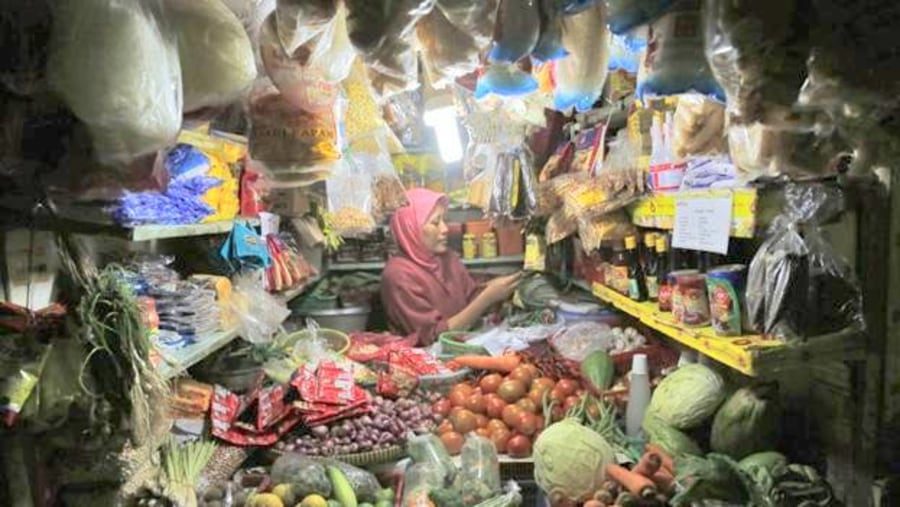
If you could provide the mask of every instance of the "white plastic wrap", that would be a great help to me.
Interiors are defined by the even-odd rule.
[[[590,109],[602,93],[608,70],[610,36],[606,23],[606,14],[603,2],[598,2],[595,6],[580,13],[562,19],[562,43],[569,54],[557,61],[555,69],[555,109],[562,111],[567,111],[574,106],[578,112]]]
[[[78,118],[86,124],[91,134],[97,158],[106,163],[123,162],[164,147],[174,140],[181,126],[182,108],[182,76],[176,44],[172,31],[163,23],[161,2],[149,0],[60,0],[57,5],[51,38],[47,75],[52,90],[58,93]]]
[[[331,22],[336,15],[338,2],[334,0],[278,0],[275,12],[276,16],[278,35],[283,47],[288,54],[292,54],[299,48],[323,32]]]
[[[679,97],[677,106],[674,116],[674,131],[673,148],[676,156],[681,158],[691,155],[723,153],[726,149],[725,134],[725,107],[720,103],[698,94],[686,94]]]
[[[256,76],[256,70],[252,46],[249,38],[239,19],[219,0],[167,0],[167,16],[172,23],[177,35],[184,90],[184,110],[188,112],[228,104],[237,99],[248,90]]]

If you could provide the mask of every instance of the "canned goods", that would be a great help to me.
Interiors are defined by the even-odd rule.
[[[494,258],[498,256],[497,247],[497,241],[496,236],[493,232],[489,232],[482,235],[481,244],[481,256],[484,258]]]
[[[716,267],[708,271],[706,277],[710,311],[711,324],[716,334],[722,336],[737,336],[742,334],[742,317],[745,305],[744,295],[746,283],[746,266],[741,264],[734,264]]]
[[[463,259],[474,259],[477,254],[477,247],[475,237],[473,234],[463,234],[462,253]]]
[[[675,271],[675,290],[673,294],[673,313],[677,313],[676,320],[686,326],[693,327],[706,326],[709,322],[709,303],[706,289],[705,276],[695,270]]]

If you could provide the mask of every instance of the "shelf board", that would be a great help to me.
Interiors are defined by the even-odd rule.
[[[733,196],[731,236],[738,238],[752,238],[757,225],[757,214],[759,194],[756,188],[737,188],[735,189],[713,189],[678,192],[656,193],[649,196],[642,197],[628,208],[634,224],[643,227],[672,230],[674,226],[676,200],[682,198],[693,198]]]
[[[634,301],[603,285],[593,283],[593,293],[599,299],[638,319],[644,324],[676,341],[748,376],[756,376],[786,368],[812,359],[821,360],[831,359],[854,360],[862,358],[864,341],[859,330],[849,330],[812,338],[800,344],[789,344],[759,335],[748,335],[733,337],[717,336],[711,327],[689,328],[674,322],[670,313],[660,312],[655,303]]]
[[[462,259],[464,265],[472,267],[507,265],[520,263],[524,263],[524,257],[521,255],[514,255],[510,256],[503,256],[491,258]],[[376,261],[374,262],[352,263],[333,263],[327,266],[329,271],[373,271],[382,270],[386,263],[382,261]]]
[[[172,379],[228,344],[239,335],[237,327],[229,330],[224,330],[209,336],[201,338],[195,343],[183,348],[175,350],[158,349],[164,361],[159,365],[159,369],[164,379]]]

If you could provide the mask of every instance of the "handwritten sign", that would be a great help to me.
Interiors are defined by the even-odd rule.
[[[676,198],[675,218],[672,245],[676,248],[712,252],[725,255],[728,251],[729,237],[733,205],[733,195],[724,197],[702,197]]]

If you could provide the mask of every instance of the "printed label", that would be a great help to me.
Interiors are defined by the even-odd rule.
[[[717,278],[707,278],[707,283],[709,294],[710,314],[712,326],[718,335],[727,336],[737,336],[741,334],[741,311],[739,297],[731,283],[726,280]]]
[[[656,276],[647,276],[646,281],[648,296],[652,301],[658,299],[658,295],[659,291],[658,281]]]

